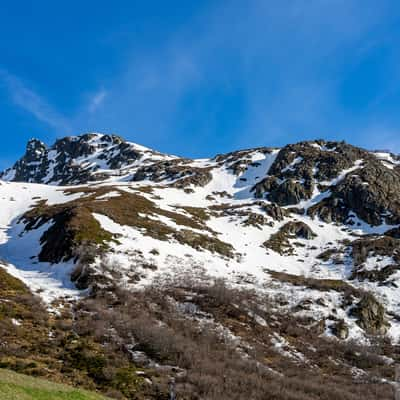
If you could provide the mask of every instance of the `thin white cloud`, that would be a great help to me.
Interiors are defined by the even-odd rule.
[[[93,95],[89,102],[88,110],[90,114],[91,113],[95,112],[104,102],[108,94],[106,90],[102,89],[101,89]]]
[[[51,106],[46,100],[33,90],[26,85],[20,78],[3,69],[0,69],[0,79],[4,84],[9,95],[13,103],[22,109],[34,116],[38,120],[57,130],[58,132],[67,133],[71,131],[71,127],[67,118],[66,118]]]

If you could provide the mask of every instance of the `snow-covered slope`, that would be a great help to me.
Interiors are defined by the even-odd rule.
[[[56,268],[48,263],[38,263],[36,257],[40,249],[40,239],[47,226],[30,232],[24,232],[24,224],[19,221],[21,216],[39,201],[45,200],[47,204],[52,205],[72,200],[76,195],[66,196],[61,188],[43,185],[19,183],[11,183],[1,182],[0,187],[0,258],[5,261],[8,272],[20,279],[34,291],[40,291],[47,302],[59,297],[70,296],[76,297],[79,293],[71,281],[70,276],[73,266],[73,262],[59,263]]]
[[[226,278],[232,285],[254,288],[261,293],[286,296],[285,309],[297,308],[296,312],[324,323],[325,334],[332,335],[339,320],[349,328],[346,338],[364,337],[366,333],[378,334],[384,332],[396,338],[400,336],[400,296],[398,292],[400,257],[400,185],[399,162],[394,155],[370,152],[342,143],[320,141],[299,143],[279,149],[267,147],[234,152],[209,159],[193,160],[164,155],[109,135],[89,134],[84,136],[62,139],[49,148],[37,141],[29,142],[26,156],[4,173],[0,188],[0,257],[8,263],[9,272],[17,276],[50,301],[59,296],[75,296],[79,293],[74,284],[81,288],[103,288],[111,281],[127,288],[141,287],[150,283],[189,275],[204,280],[210,276]],[[363,306],[364,291],[371,292],[386,311],[369,314],[371,320],[365,320],[357,310]]]

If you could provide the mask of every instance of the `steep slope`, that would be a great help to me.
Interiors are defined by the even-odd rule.
[[[76,301],[90,294],[123,313],[129,313],[125,302],[115,300],[120,290],[135,294],[136,299],[156,287],[163,294],[144,299],[132,320],[146,318],[179,331],[181,319],[201,325],[211,323],[214,331],[235,339],[232,346],[276,373],[285,374],[282,362],[316,368],[322,375],[327,367],[309,349],[315,345],[331,349],[330,369],[336,363],[349,379],[393,380],[393,366],[398,357],[396,344],[400,336],[400,295],[398,291],[400,259],[400,158],[390,153],[368,151],[342,142],[314,141],[297,143],[279,149],[266,147],[237,151],[207,159],[194,160],[164,155],[124,141],[116,136],[88,134],[82,136],[62,139],[50,148],[36,141],[28,143],[27,154],[4,174],[0,187],[0,257],[5,260],[7,271],[21,280],[54,308],[59,297]],[[375,346],[380,339],[378,364],[387,366],[379,371],[348,356],[347,349],[336,349],[337,340]],[[191,373],[181,359],[155,360],[145,344],[141,345],[150,366],[167,360]],[[119,333],[121,343],[135,347],[124,328],[113,319],[109,329]],[[223,279],[227,287],[209,292],[216,279]],[[258,351],[263,357],[255,357],[249,350],[260,345]],[[148,300],[151,305],[145,318],[141,314]],[[135,341],[146,340],[141,332],[136,332]],[[297,333],[287,328],[288,324],[296,325]],[[238,295],[236,291],[255,295]]]
[[[64,289],[63,295],[75,295],[71,278],[81,290],[100,282],[122,282],[133,287],[142,286],[168,274],[203,273],[226,278],[233,283],[265,290],[271,280],[270,270],[315,278],[343,280],[358,288],[372,290],[393,317],[380,328],[398,337],[399,296],[396,290],[399,238],[397,231],[400,221],[400,187],[399,160],[394,155],[370,152],[344,143],[317,141],[289,145],[281,149],[263,148],[239,151],[202,160],[171,158],[126,142],[115,136],[88,134],[83,136],[62,139],[49,149],[37,142],[29,142],[26,156],[4,175],[9,180],[25,179],[20,166],[35,166],[28,172],[30,181],[65,182],[86,182],[101,178],[107,179],[87,186],[58,187],[12,183],[1,185],[3,213],[2,225],[6,227],[0,249],[0,255],[18,268],[14,272],[36,289],[40,288],[51,299],[58,296],[57,287]],[[327,332],[337,319],[343,319],[349,327],[349,337],[362,336],[361,324],[341,305],[342,298],[334,292],[318,315],[325,319],[332,307],[341,310],[339,316],[327,321]],[[301,289],[294,292],[290,301],[299,302],[310,293]],[[56,152],[56,166],[48,167],[49,154]],[[313,308],[310,313],[315,319],[316,312]]]

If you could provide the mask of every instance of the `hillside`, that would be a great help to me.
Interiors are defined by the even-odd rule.
[[[104,356],[104,365],[83,383],[102,390],[112,381],[116,391],[127,398],[162,398],[175,389],[181,398],[265,398],[306,399],[354,398],[391,398],[395,364],[399,361],[400,311],[399,276],[400,256],[400,157],[391,153],[368,151],[342,142],[314,141],[291,144],[281,148],[261,147],[196,160],[163,154],[112,135],[90,134],[60,139],[49,147],[37,140],[28,142],[26,154],[0,176],[0,258],[4,260],[4,272],[17,278],[36,300],[40,298],[49,322],[61,308],[68,316],[68,326],[60,330],[47,321],[64,345],[69,329]],[[117,355],[119,368],[133,368],[139,384],[126,391],[109,371],[113,366],[113,355]],[[61,355],[51,350],[49,360],[40,359],[41,370],[54,366]],[[26,355],[5,365],[15,370],[19,362],[29,357],[40,361],[33,346]],[[235,382],[245,379],[253,389],[236,387]],[[80,382],[70,370],[70,383]],[[199,364],[204,374],[200,377],[195,370]]]

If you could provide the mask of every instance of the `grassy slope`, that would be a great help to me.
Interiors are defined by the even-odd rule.
[[[105,400],[106,398],[91,392],[80,390],[64,385],[57,384],[47,381],[15,373],[4,369],[0,369],[0,398],[3,400]]]

